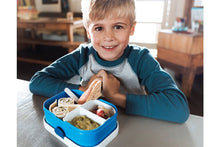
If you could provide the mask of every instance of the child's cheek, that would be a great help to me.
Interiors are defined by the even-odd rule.
[[[94,35],[92,39],[93,44],[99,44],[100,43],[100,39],[99,36],[95,35]]]

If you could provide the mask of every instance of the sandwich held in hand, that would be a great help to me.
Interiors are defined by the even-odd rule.
[[[102,86],[102,81],[99,79],[95,79],[89,86],[89,88],[83,93],[78,102],[80,104],[82,104],[90,100],[95,100],[99,98],[102,94],[101,92]]]

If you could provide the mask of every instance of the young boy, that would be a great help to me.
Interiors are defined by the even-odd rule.
[[[52,96],[64,90],[65,87],[86,91],[89,85],[94,79],[99,78],[103,81],[103,95],[107,101],[114,103],[116,105],[125,109],[126,113],[135,115],[139,115],[152,118],[182,123],[186,121],[189,115],[189,110],[187,100],[183,93],[179,90],[170,75],[163,70],[158,63],[150,54],[147,48],[129,44],[129,36],[133,35],[135,27],[135,7],[134,0],[82,0],[82,9],[84,25],[89,39],[91,39],[91,44],[82,44],[74,51],[62,57],[47,67],[35,74],[30,81],[30,91],[36,94],[48,96]],[[80,76],[81,84],[73,84],[72,80],[75,75]],[[80,98],[78,102],[83,103]]]

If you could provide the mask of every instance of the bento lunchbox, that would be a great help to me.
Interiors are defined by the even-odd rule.
[[[44,115],[45,113],[44,120],[44,127],[52,134],[64,143],[69,146],[83,146],[87,147],[92,146],[106,146],[112,140],[116,137],[118,133],[119,127],[117,120],[118,111],[117,110],[116,106],[106,101],[101,99],[97,100],[91,100],[78,107],[66,114],[66,116],[62,119],[58,118],[56,115],[49,111],[49,107],[54,101],[64,97],[70,97],[64,92],[62,92],[46,100],[43,105]],[[84,130],[77,127],[70,123],[70,121],[79,116],[83,116],[87,117],[95,122],[100,125],[96,128],[91,130]],[[100,105],[108,109],[111,109],[113,113],[110,118],[104,118],[97,115],[93,112],[92,111],[95,107],[100,106]],[[71,89],[71,90],[77,97],[81,96],[83,92],[79,90]]]

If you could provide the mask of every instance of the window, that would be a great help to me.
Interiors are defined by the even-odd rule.
[[[196,7],[204,6],[203,5],[203,0],[194,0],[194,4],[192,4]]]
[[[133,43],[144,46],[151,49],[156,49],[157,44],[158,32],[162,29],[171,29],[176,19],[176,17],[184,17],[184,10],[185,2],[187,1],[179,0],[136,0],[136,20],[137,22],[134,35],[130,37],[130,42]]]
[[[130,37],[130,42],[133,43],[147,46],[149,48],[156,48],[158,31],[161,29],[161,25],[163,20],[164,6],[164,0],[136,0],[136,20],[137,22],[134,35]]]

